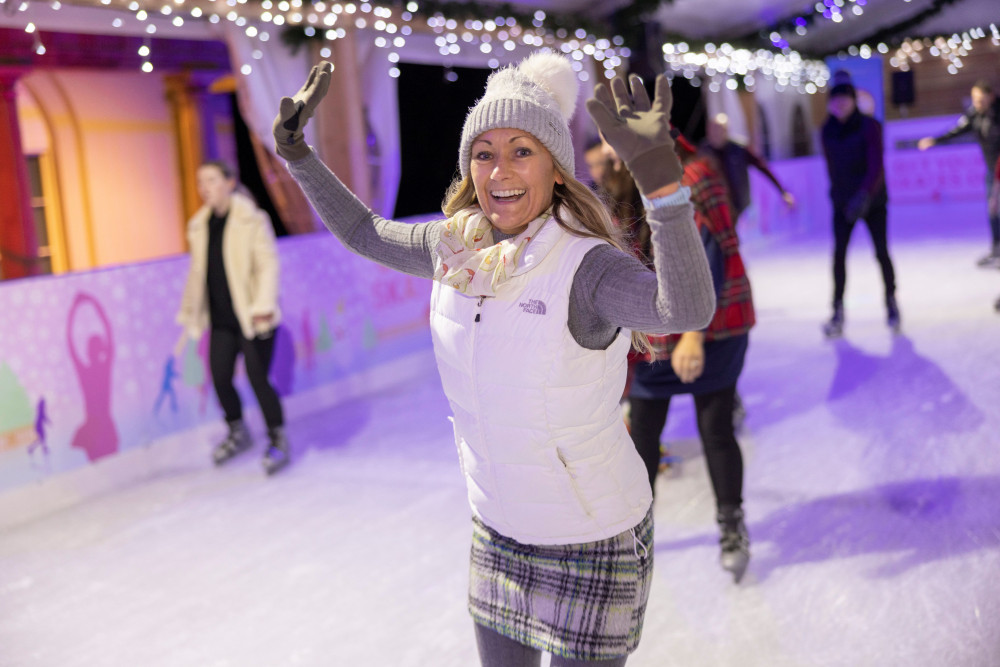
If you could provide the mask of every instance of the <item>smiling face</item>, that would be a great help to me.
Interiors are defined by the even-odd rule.
[[[501,128],[487,131],[476,138],[471,147],[470,174],[481,209],[496,229],[507,234],[517,234],[552,204],[554,186],[564,182],[556,169],[555,163],[548,150],[533,136],[522,130]]]
[[[227,177],[218,166],[211,164],[200,166],[197,172],[197,190],[203,202],[212,208],[214,212],[221,215],[228,211],[231,197],[236,185],[234,178]]]

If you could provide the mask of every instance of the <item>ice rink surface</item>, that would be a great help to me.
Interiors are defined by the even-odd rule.
[[[890,216],[891,249],[896,263],[904,333],[894,338],[886,328],[880,279],[865,228],[857,228],[849,256],[846,334],[840,341],[823,341],[818,327],[829,314],[829,238],[824,234],[800,235],[777,243],[748,238],[744,250],[759,317],[739,388],[748,413],[741,439],[746,462],[745,500],[753,553],[747,577],[737,586],[718,566],[713,503],[688,397],[674,401],[664,439],[683,460],[658,481],[654,579],[642,641],[629,667],[708,666],[772,667],[829,666],[986,667],[1000,665],[1000,317],[991,306],[1000,293],[1000,271],[973,267],[986,248],[987,226],[980,205],[894,208]],[[295,418],[287,427],[297,461],[281,475],[267,480],[260,471],[259,450],[219,470],[210,467],[209,450],[220,429],[190,442],[185,456],[163,457],[140,481],[65,509],[0,530],[0,666],[11,667],[472,666],[478,664],[465,598],[471,523],[440,384],[428,357],[425,372],[386,391]],[[59,478],[46,482],[58,494]]]

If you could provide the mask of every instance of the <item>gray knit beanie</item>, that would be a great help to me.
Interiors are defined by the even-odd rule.
[[[575,175],[575,159],[568,123],[575,109],[579,84],[570,62],[566,57],[550,51],[539,51],[525,59],[517,67],[510,66],[490,74],[484,95],[470,111],[464,124],[459,155],[459,164],[462,176],[466,178],[469,174],[472,142],[484,132],[499,128],[519,129],[530,133],[547,148],[556,162],[570,175]]]

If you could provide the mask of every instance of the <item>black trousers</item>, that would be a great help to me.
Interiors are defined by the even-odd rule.
[[[994,248],[1000,247],[1000,211],[996,214],[989,216],[989,222],[992,244]],[[995,166],[993,170],[987,169],[987,197],[991,196],[994,180]]]
[[[881,268],[885,291],[886,300],[895,295],[895,277],[893,265],[888,251],[887,238],[887,208],[884,202],[871,204],[864,221],[869,230],[875,251],[876,258]],[[849,243],[856,221],[848,221],[843,210],[835,206],[833,223],[835,244],[833,262],[834,291],[833,298],[834,307],[842,305],[846,284],[846,256]]]
[[[733,414],[736,384],[718,391],[694,396],[697,424],[717,506],[742,506],[743,466],[742,454],[734,433]],[[660,440],[669,409],[670,398],[649,399],[629,398],[630,406],[631,438],[646,466],[651,486],[655,492],[655,483],[660,461]]]
[[[269,429],[283,426],[283,412],[279,396],[270,382],[268,375],[273,356],[275,339],[274,335],[264,338],[257,337],[251,340],[246,339],[239,330],[223,328],[213,328],[210,335],[209,360],[213,382],[218,399],[224,411],[226,420],[231,422],[242,419],[242,405],[240,397],[233,384],[237,356],[242,353],[247,374]]]

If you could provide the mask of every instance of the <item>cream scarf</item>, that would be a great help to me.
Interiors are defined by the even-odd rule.
[[[444,223],[440,241],[435,251],[438,259],[433,279],[471,296],[494,296],[497,288],[513,275],[529,243],[552,215],[549,210],[529,223],[527,228],[515,237],[494,243],[491,223],[479,208],[470,208],[462,210]]]

